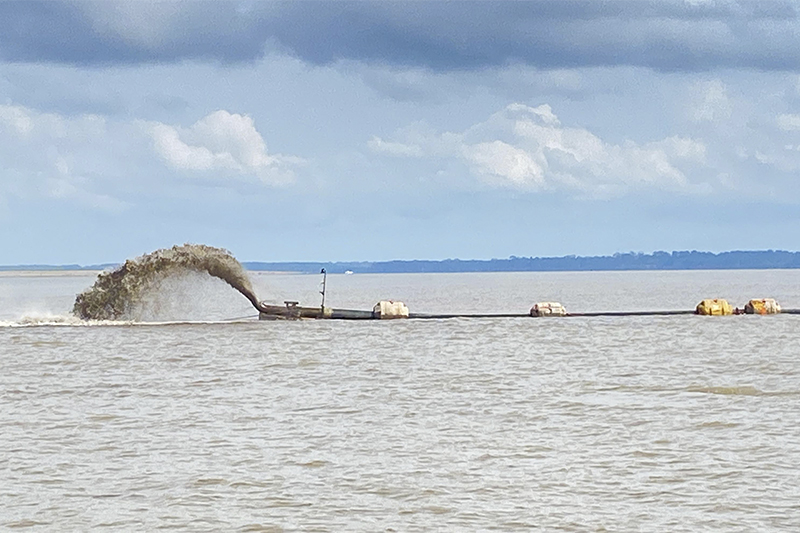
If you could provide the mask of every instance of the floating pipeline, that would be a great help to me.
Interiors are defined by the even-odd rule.
[[[744,309],[732,309],[723,299],[703,300],[694,310],[624,311],[568,313],[561,304],[553,302],[545,302],[534,305],[528,313],[443,313],[429,314],[408,312],[408,308],[401,302],[382,301],[375,305],[372,311],[362,310],[340,309],[325,307],[302,307],[295,301],[286,301],[284,306],[261,303],[257,306],[260,320],[336,319],[341,320],[421,319],[440,319],[463,318],[467,319],[496,318],[567,317],[621,317],[695,315],[719,316],[749,314],[800,314],[800,309],[782,309],[771,299],[751,300]],[[756,312],[759,307],[752,302],[768,302],[760,307],[770,311]],[[725,312],[714,311],[721,307]]]

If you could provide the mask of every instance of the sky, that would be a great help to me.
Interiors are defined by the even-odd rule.
[[[0,264],[115,263],[159,248],[190,242],[222,247],[246,261],[374,261],[398,259],[484,259],[517,256],[603,255],[634,251],[800,249],[800,3],[795,1],[671,0],[590,0],[353,2],[179,1],[0,1]]]

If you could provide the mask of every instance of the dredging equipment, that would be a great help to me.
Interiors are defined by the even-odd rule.
[[[261,302],[258,307],[260,320],[275,320],[286,319],[290,320],[305,319],[329,319],[352,320],[392,319],[405,318],[423,318],[420,316],[413,316],[408,312],[408,308],[402,302],[386,301],[377,302],[372,311],[344,309],[336,309],[324,306],[318,307],[300,307],[297,301],[285,301],[283,306],[277,305],[272,305]]]
[[[691,315],[724,316],[748,314],[800,314],[800,309],[783,309],[772,299],[763,299],[751,300],[743,309],[733,308],[723,299],[708,299],[700,302],[694,310],[617,311],[569,313],[559,302],[543,302],[535,304],[528,313],[411,313],[406,305],[401,302],[386,300],[378,302],[371,311],[367,310],[339,309],[327,307],[302,307],[295,301],[285,301],[283,306],[260,302],[258,306],[260,320],[334,319],[345,320],[425,319],[478,318],[519,318],[542,317],[622,317]]]
[[[734,308],[724,299],[704,299],[692,310],[618,311],[569,313],[561,303],[549,301],[534,304],[527,313],[411,313],[403,302],[388,300],[379,301],[371,310],[338,309],[325,306],[327,283],[327,273],[323,268],[320,294],[322,298],[320,307],[301,307],[297,301],[287,300],[282,306],[263,302],[254,302],[260,320],[338,319],[343,320],[427,319],[474,318],[516,318],[539,317],[619,317],[692,315],[723,316],[749,314],[767,315],[776,314],[800,314],[800,309],[784,309],[772,298],[752,299],[742,308]]]

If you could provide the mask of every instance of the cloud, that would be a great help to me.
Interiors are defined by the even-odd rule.
[[[85,157],[87,148],[94,147],[100,150],[108,149],[108,126],[105,119],[96,115],[82,115],[75,117],[66,117],[56,114],[39,112],[19,105],[7,104],[0,106],[0,192],[0,196],[30,197],[41,196],[74,202],[83,206],[110,212],[119,212],[127,208],[127,203],[110,195],[96,190],[102,178],[98,177],[96,163]]]
[[[701,142],[687,137],[673,136],[654,142],[639,144],[629,140],[619,144],[608,143],[586,129],[564,126],[548,104],[532,107],[517,103],[510,106],[460,133],[418,135],[414,129],[400,131],[403,139],[388,141],[375,137],[368,144],[371,150],[393,156],[436,157],[461,160],[475,176],[489,185],[529,191],[566,191],[579,196],[603,197],[618,196],[637,189],[649,188],[688,192],[707,192],[707,185],[691,183],[684,170],[704,166],[707,148]]]
[[[0,2],[0,57],[8,61],[47,62],[88,65],[172,62],[187,59],[226,61],[242,61],[260,57],[264,48],[264,38],[253,33],[257,20],[237,11],[238,2],[187,2],[150,0],[78,1],[33,0],[22,2]]]
[[[268,185],[282,185],[294,180],[293,170],[304,161],[298,158],[268,153],[263,139],[250,117],[221,110],[210,114],[186,129],[161,123],[127,119],[113,120],[94,114],[68,115],[42,112],[22,105],[0,104],[0,198],[46,198],[112,213],[122,212],[143,197],[181,195],[175,187],[185,187],[187,180],[171,179],[178,173],[200,174],[215,186],[224,185],[232,176],[253,177]],[[176,172],[164,173],[164,163]]]
[[[94,192],[85,185],[90,185],[88,179],[71,175],[69,168],[62,160],[56,165],[61,176],[47,178],[45,185],[46,195],[54,199],[69,200],[83,206],[110,213],[121,213],[130,207],[129,203],[107,194]]]
[[[789,132],[794,131],[800,131],[800,115],[796,114],[780,114],[776,120],[778,128],[781,130]]]
[[[398,142],[389,142],[375,136],[368,143],[368,147],[373,151],[397,156],[418,157],[424,156],[424,152],[423,148],[417,145]]]
[[[234,114],[224,110],[218,110],[201,119],[187,129],[159,123],[149,125],[155,151],[168,165],[177,170],[200,171],[210,171],[223,170],[246,176],[255,175],[264,183],[275,185],[285,184],[292,181],[294,177],[291,167],[303,162],[299,158],[268,154],[265,141],[255,127],[253,119],[246,115]]]
[[[159,2],[147,0],[84,1],[58,2],[33,0],[24,2],[0,2],[0,57],[9,61],[58,62],[73,64],[146,63],[191,60],[227,62],[252,61],[271,51],[285,52],[317,65],[349,60],[445,70],[479,69],[519,62],[545,69],[596,66],[630,65],[668,71],[681,70],[700,71],[718,68],[793,69],[800,67],[800,22],[797,5],[789,0],[760,1],[608,0],[540,0],[528,2],[472,2],[352,1],[268,2],[237,1],[215,2]]]
[[[0,106],[0,125],[4,126],[10,130],[20,136],[26,136],[30,134],[33,129],[33,120],[29,113],[23,108],[15,106],[5,105]]]
[[[468,161],[475,172],[497,183],[533,189],[543,188],[546,184],[544,177],[546,162],[539,154],[533,154],[498,140],[489,142],[481,143],[462,147],[462,157]]]
[[[698,123],[707,122],[719,122],[724,120],[730,118],[732,111],[732,104],[728,95],[728,89],[720,79],[697,83],[694,88],[694,100],[691,106],[690,114],[693,121]]]

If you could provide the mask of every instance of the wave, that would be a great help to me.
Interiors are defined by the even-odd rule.
[[[689,392],[724,395],[760,396],[765,394],[764,392],[752,386],[693,386],[688,389]]]
[[[256,321],[257,316],[241,317],[223,320],[181,320],[159,321],[115,320],[92,320],[82,319],[72,315],[60,315],[43,313],[25,314],[15,320],[0,320],[0,328],[23,328],[46,327],[159,327],[186,325],[220,325],[252,323]]]

